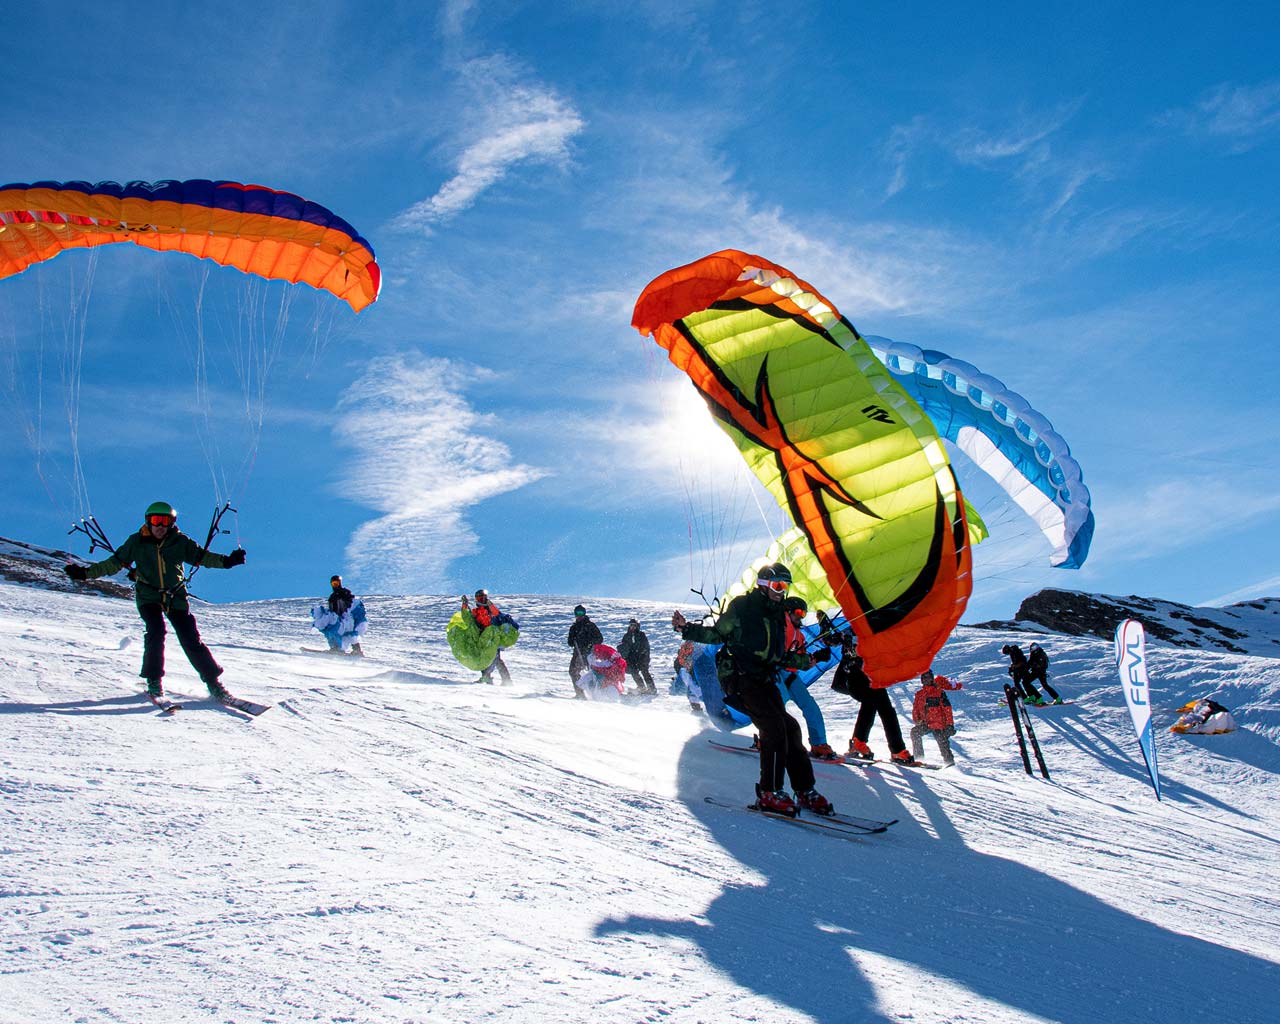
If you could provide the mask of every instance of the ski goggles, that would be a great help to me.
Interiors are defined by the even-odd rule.
[[[158,525],[171,526],[174,521],[174,517],[163,514],[152,514],[147,517],[147,523],[154,526]]]
[[[780,580],[760,581],[760,585],[776,593],[786,593],[791,584],[790,581]]]

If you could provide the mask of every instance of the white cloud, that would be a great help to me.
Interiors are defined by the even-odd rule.
[[[1273,80],[1252,86],[1221,84],[1205,92],[1192,107],[1168,111],[1156,119],[1159,123],[1180,129],[1189,135],[1203,136],[1226,144],[1233,153],[1246,151],[1266,136],[1280,128],[1280,81]]]
[[[515,73],[508,63],[496,58],[475,59],[464,66],[464,85],[474,98],[463,104],[465,126],[456,142],[460,149],[454,161],[455,174],[430,197],[412,206],[395,219],[395,226],[404,229],[428,229],[472,206],[483,192],[500,182],[518,164],[525,163],[565,166],[569,159],[568,142],[585,128],[585,121],[571,104],[540,83],[511,81]]]
[[[935,118],[920,116],[893,128],[883,151],[893,171],[886,192],[886,199],[903,191],[908,185],[910,167],[924,164],[930,151],[939,152],[961,165],[1006,171],[1022,182],[1031,201],[1045,205],[1042,219],[1047,221],[1063,211],[1089,181],[1108,175],[1108,170],[1083,147],[1054,147],[1053,140],[1079,112],[1083,101],[1075,99],[1048,110],[1023,113],[1013,117],[1010,125],[995,131],[972,123],[942,124]]]
[[[343,483],[343,494],[383,513],[382,517],[361,526],[349,540],[346,556],[372,589],[385,593],[445,592],[450,562],[478,550],[478,538],[466,519],[470,507],[541,478],[546,471],[512,462],[508,446],[485,435],[494,419],[477,413],[460,394],[466,384],[485,377],[472,366],[463,369],[446,360],[411,355],[388,356],[370,363],[363,377],[351,386],[339,401],[338,439],[359,453]]]

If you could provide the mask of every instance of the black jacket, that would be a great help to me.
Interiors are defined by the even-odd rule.
[[[733,664],[733,673],[743,679],[772,681],[779,668],[808,668],[810,659],[806,652],[786,652],[786,625],[782,602],[772,600],[762,588],[755,588],[750,593],[734,598],[712,626],[687,622],[682,631],[682,639],[709,644],[723,644]]]
[[[351,591],[344,587],[340,587],[333,590],[328,599],[328,609],[336,615],[341,616],[345,614],[353,604],[354,596]]]
[[[588,616],[584,615],[576,617],[568,632],[567,644],[572,647],[577,658],[584,660],[589,656],[594,645],[603,642],[602,634],[596,624],[590,620]]]
[[[846,693],[861,703],[870,697],[873,687],[870,679],[864,671],[864,659],[855,653],[845,653],[834,673],[832,688],[840,692]]]
[[[629,629],[617,646],[617,651],[629,664],[638,667],[648,667],[651,655],[650,646],[646,633],[640,628],[633,631]]]

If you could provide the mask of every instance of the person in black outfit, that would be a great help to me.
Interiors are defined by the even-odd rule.
[[[1010,658],[1010,665],[1007,671],[1012,678],[1014,688],[1020,698],[1026,703],[1034,705],[1044,705],[1046,701],[1034,684],[1033,680],[1038,677],[1055,702],[1061,703],[1061,698],[1048,684],[1045,675],[1048,663],[1047,657],[1037,644],[1032,644],[1032,656],[1035,662],[1028,661],[1019,645],[1008,644],[1001,648],[1001,652]],[[1040,658],[1035,658],[1038,651]]]
[[[354,601],[354,594],[343,585],[343,581],[340,575],[335,574],[331,578],[331,592],[328,598],[328,607],[331,612],[340,617],[350,609]]]
[[[687,622],[679,610],[672,614],[672,627],[687,641],[724,645],[716,660],[727,703],[748,715],[758,731],[760,750],[760,778],[756,786],[756,808],[793,817],[801,807],[817,814],[832,814],[835,808],[814,788],[815,774],[797,720],[786,711],[777,681],[779,669],[810,667],[813,657],[803,652],[786,652],[787,638],[783,599],[791,583],[791,572],[780,562],[759,569],[756,587],[749,593],[733,598],[711,627]],[[796,800],[783,789],[784,773],[796,791]]]
[[[874,720],[879,717],[889,748],[891,761],[910,765],[918,763],[907,750],[896,711],[885,688],[875,688],[863,668],[864,661],[857,653],[853,633],[841,633],[841,660],[836,669],[832,684],[832,689],[849,694],[860,706],[848,752],[849,756],[865,760],[874,760],[874,754],[867,742]]]
[[[576,699],[586,699],[586,695],[578,684],[578,680],[587,667],[587,659],[595,645],[603,642],[602,634],[596,624],[590,620],[584,606],[580,604],[574,607],[575,619],[568,632],[567,644],[573,649],[569,669],[569,675],[574,687]]]
[[[1038,644],[1034,642],[1030,644],[1026,675],[1026,684],[1034,689],[1034,682],[1038,680],[1054,704],[1063,704],[1062,699],[1058,693],[1047,681],[1047,672],[1049,664],[1048,656]]]
[[[636,619],[632,618],[629,622],[627,631],[616,647],[618,654],[626,660],[628,673],[637,686],[636,693],[656,695],[656,688],[650,670],[650,646],[647,636]]]

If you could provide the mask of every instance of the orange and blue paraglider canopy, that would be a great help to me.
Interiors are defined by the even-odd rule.
[[[150,182],[46,182],[0,185],[0,278],[17,274],[68,249],[128,242],[156,250],[184,252],[269,279],[308,284],[345,300],[357,312],[378,299],[381,275],[371,246],[350,224],[326,208],[294,194],[257,185],[206,180]]]

